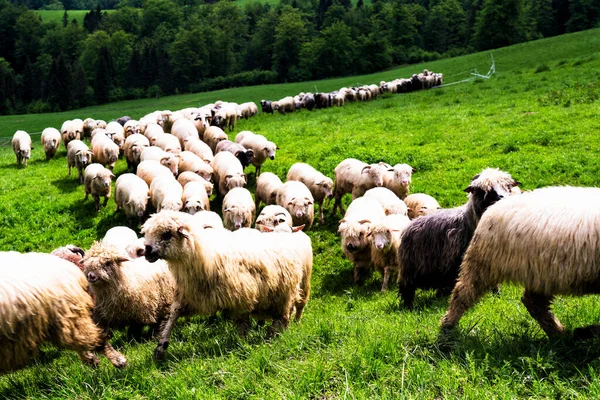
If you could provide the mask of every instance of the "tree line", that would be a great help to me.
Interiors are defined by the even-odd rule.
[[[99,7],[87,13],[82,24],[69,19],[67,11],[61,23],[43,22],[38,14],[25,4],[0,0],[0,114],[58,111],[121,100],[267,83],[288,82],[376,72],[393,66],[454,56],[596,27],[600,20],[600,2],[585,0],[377,0],[352,2],[348,0],[282,0],[276,5],[254,2],[241,5],[228,1],[172,0],[122,0],[114,12],[105,13]]]

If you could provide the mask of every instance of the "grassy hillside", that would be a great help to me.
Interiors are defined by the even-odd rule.
[[[434,292],[417,292],[415,312],[399,307],[396,292],[379,293],[381,277],[375,274],[362,288],[352,285],[352,265],[343,257],[336,232],[339,216],[326,215],[326,225],[316,224],[310,232],[314,253],[313,295],[301,323],[293,323],[286,333],[270,341],[264,341],[265,330],[255,325],[247,338],[240,338],[229,320],[196,318],[178,321],[165,361],[157,364],[150,359],[156,342],[129,340],[118,331],[112,343],[129,358],[129,367],[115,371],[104,358],[96,371],[81,365],[74,353],[47,348],[32,367],[0,378],[0,397],[7,398],[317,398],[592,398],[600,396],[600,341],[548,340],[520,303],[521,288],[504,284],[500,296],[488,296],[462,319],[458,334],[442,347],[438,341],[438,323],[447,306],[447,298],[436,298]],[[375,101],[288,115],[261,115],[237,125],[234,133],[247,129],[263,134],[280,145],[276,158],[262,167],[283,177],[293,162],[306,161],[333,178],[334,166],[348,156],[368,161],[406,162],[417,168],[410,191],[432,194],[445,208],[465,203],[464,187],[480,169],[493,165],[509,172],[528,189],[557,184],[600,186],[600,126],[597,116],[600,103],[600,33],[599,29],[493,50],[497,73],[489,80],[478,80],[407,95],[385,96]],[[112,226],[127,223],[121,214],[115,213],[113,200],[97,215],[72,176],[68,178],[64,151],[47,163],[38,144],[28,168],[17,168],[10,147],[0,149],[0,250],[47,251],[69,242],[87,247]],[[0,135],[6,143],[17,128],[39,133],[45,126],[59,127],[64,119],[94,117],[110,120],[125,114],[137,118],[154,109],[175,109],[203,104],[219,99],[242,102],[274,99],[304,91],[326,91],[343,86],[408,76],[425,68],[444,73],[447,83],[463,80],[474,67],[485,74],[491,61],[488,52],[412,66],[371,75],[283,85],[269,85],[147,100],[122,102],[64,113],[0,117]],[[600,317],[597,295],[583,298],[559,297],[554,305],[557,316],[568,328],[597,323]],[[118,161],[116,174],[126,172],[125,160]]]
[[[37,10],[41,17],[43,22],[50,22],[54,21],[62,24],[63,14],[64,16],[64,10]],[[80,25],[82,24],[85,16],[90,10],[68,10],[67,13],[69,22],[75,19]],[[101,10],[104,12],[110,13],[116,10]]]

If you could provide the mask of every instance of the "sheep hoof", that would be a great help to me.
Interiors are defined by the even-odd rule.
[[[573,332],[573,338],[576,340],[583,340],[592,338],[596,336],[600,336],[600,325],[591,325],[586,327],[576,328]]]
[[[127,363],[127,361],[125,357],[123,356],[119,356],[121,357],[117,357],[113,362],[114,367],[120,369],[126,367]]]

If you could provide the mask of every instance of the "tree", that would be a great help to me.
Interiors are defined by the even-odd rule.
[[[141,33],[145,36],[150,37],[154,36],[154,33],[158,30],[159,26],[163,25],[170,29],[179,26],[181,23],[182,17],[181,8],[177,7],[171,0],[147,0],[144,9],[143,8]]]
[[[124,83],[124,87],[129,88],[143,88],[144,84],[142,72],[142,64],[141,55],[137,48],[133,50],[129,62],[127,71],[125,75]]]
[[[95,11],[91,10],[84,16],[83,25],[86,30],[91,33],[99,29],[103,18],[100,6],[98,5]]]
[[[5,114],[15,111],[16,105],[17,77],[9,63],[4,59],[0,57],[0,113]]]
[[[570,11],[571,16],[566,25],[567,31],[572,32],[593,28],[600,22],[600,3],[596,0],[571,0]]]
[[[112,79],[114,72],[112,57],[109,48],[104,46],[100,48],[98,56],[98,63],[96,67],[94,83],[94,94],[97,104],[103,104],[108,102],[110,98],[110,91],[112,87]]]
[[[457,0],[442,0],[439,4],[433,7],[430,12],[426,21],[424,30],[425,36],[426,49],[443,53],[453,48],[464,48],[466,44],[468,27],[466,14]]]
[[[62,21],[62,26],[65,27],[68,25],[68,13],[66,9],[65,10],[63,14]]]
[[[282,80],[296,79],[300,78],[299,61],[300,50],[306,37],[306,29],[305,24],[298,10],[287,6],[283,8],[278,24],[275,29],[273,53],[273,68]]]
[[[175,75],[178,77],[178,87],[186,91],[190,84],[194,84],[207,77],[210,69],[209,62],[210,62],[209,45],[207,39],[209,36],[208,27],[204,25],[198,25],[191,30],[183,30],[179,32],[172,46],[171,55]]]
[[[80,60],[76,60],[73,66],[72,83],[72,94],[71,92],[74,107],[82,107],[87,106],[87,81],[84,68],[79,61]]]
[[[62,55],[54,59],[51,66],[49,76],[50,78],[48,88],[48,100],[51,106],[61,111],[67,110],[71,102],[71,89],[72,85],[71,78],[71,72],[68,65],[65,60],[64,56]]]
[[[482,9],[478,14],[475,26],[475,33],[473,39],[475,47],[480,50],[484,50],[502,47],[518,43],[526,39],[526,30],[524,24],[522,0],[485,0]]]
[[[36,12],[28,10],[19,16],[16,21],[15,34],[16,34],[15,49],[16,62],[15,65],[16,72],[21,72],[27,59],[31,60],[35,60],[40,53],[42,32],[42,24],[40,16]]]

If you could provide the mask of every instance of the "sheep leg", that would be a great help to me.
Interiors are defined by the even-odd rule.
[[[82,351],[77,351],[77,353],[79,357],[82,362],[83,363],[92,367],[96,367],[99,365],[100,361],[96,355],[89,351],[85,351],[81,350]]]
[[[323,205],[323,201],[319,202],[319,206],[320,222],[322,226],[325,222],[324,215]]]
[[[441,322],[441,329],[445,331],[454,328],[458,323],[460,319],[466,311],[476,304],[494,285],[479,281],[474,284],[472,280],[463,278],[458,281],[453,289],[449,307]]]
[[[381,291],[384,292],[388,290],[389,279],[391,274],[391,267],[390,265],[386,265],[384,268],[383,281]]]
[[[127,365],[127,361],[124,355],[119,352],[110,344],[109,340],[111,339],[112,335],[108,330],[104,328],[100,335],[101,340],[98,349],[102,350],[106,358],[117,368],[122,368]]]
[[[110,198],[109,196],[105,196],[104,203],[103,202],[103,207],[106,207],[109,199]]]
[[[415,296],[416,288],[415,288],[411,286],[403,286],[401,285],[399,289],[399,295],[402,297],[403,303],[406,309],[411,310],[413,309],[414,298]]]
[[[550,310],[550,306],[554,296],[543,295],[526,289],[521,300],[532,317],[534,318],[549,337],[565,334],[565,328]]]
[[[100,201],[99,196],[95,195],[92,195],[94,202],[96,211],[98,212],[100,208]],[[87,197],[87,194],[86,195]]]
[[[179,316],[181,315],[182,311],[182,304],[178,301],[174,301],[171,307],[170,313],[169,317],[162,330],[159,334],[159,340],[153,356],[154,360],[160,360],[164,358],[164,353],[169,345],[169,341],[171,333]]]
[[[584,327],[574,329],[573,335],[575,339],[579,340],[592,338],[596,336],[600,336],[600,325],[592,325]]]
[[[242,314],[244,315],[239,315],[234,317],[234,322],[235,322],[238,333],[238,335],[242,337],[246,337],[248,333],[250,326],[250,315],[248,314]]]

